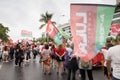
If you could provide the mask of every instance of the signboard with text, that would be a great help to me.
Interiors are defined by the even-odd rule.
[[[32,37],[32,31],[25,30],[21,30],[21,36],[24,37]]]
[[[106,36],[107,38],[110,28],[111,22],[113,17],[114,9],[116,7],[112,6],[98,5],[80,4],[71,4],[70,20],[71,24],[71,30],[73,38],[74,43],[74,47],[76,55],[80,56],[84,61],[88,61],[92,59],[97,51],[98,50],[105,44]]]

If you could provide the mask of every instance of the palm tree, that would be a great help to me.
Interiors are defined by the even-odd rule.
[[[49,19],[50,21],[53,16],[53,14],[51,13],[46,12],[45,14],[41,14],[41,19],[39,21],[44,23],[40,25],[42,26],[39,27],[39,29],[42,29],[47,23]],[[51,22],[55,24],[57,23],[55,22]]]
[[[39,21],[44,23],[40,25],[39,29],[41,29],[47,24],[48,20],[51,20],[53,16],[53,14],[51,13],[46,12],[45,14],[41,14],[41,19]],[[49,42],[50,38],[46,33],[46,42]],[[53,24],[55,24],[57,23],[52,21]]]

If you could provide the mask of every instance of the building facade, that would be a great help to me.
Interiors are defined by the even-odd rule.
[[[120,0],[117,0],[117,7],[116,5],[114,16],[113,14],[112,24],[120,24]]]
[[[59,25],[58,28],[61,29],[67,33],[69,33],[71,37],[71,32],[70,23],[64,23],[66,24]]]

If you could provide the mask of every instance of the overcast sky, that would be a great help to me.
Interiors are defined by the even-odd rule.
[[[69,21],[70,17],[70,3],[100,3],[115,4],[115,0],[0,0],[0,24],[1,22],[4,26],[9,27],[10,31],[9,34],[11,38],[15,41],[21,38],[22,38],[20,34],[23,29],[25,30],[32,31],[33,35],[33,37],[40,37],[42,31],[44,31],[44,28],[43,30],[39,30],[39,26],[42,24],[39,22],[40,16],[41,14],[46,12],[47,11],[54,14],[52,20],[57,22],[59,24],[63,23],[67,23]],[[62,16],[63,15],[65,16]]]

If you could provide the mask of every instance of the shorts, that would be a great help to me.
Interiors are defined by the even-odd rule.
[[[3,53],[4,56],[8,56],[8,53]]]
[[[58,62],[61,61],[65,61],[64,57],[60,58],[57,56],[56,59]]]

